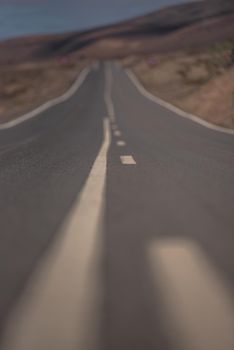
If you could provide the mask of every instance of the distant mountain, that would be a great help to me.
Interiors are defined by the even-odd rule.
[[[207,21],[216,19],[234,13],[234,1],[230,0],[207,0],[205,1],[196,1],[178,5],[171,6],[151,13],[147,15],[138,17],[138,18],[120,23],[115,25],[99,28],[95,30],[88,31],[81,33],[75,33],[72,35],[51,43],[42,51],[42,55],[51,54],[55,52],[62,54],[72,52],[81,49],[94,43],[95,41],[110,38],[124,37],[133,38],[138,36],[145,37],[162,37],[196,24],[204,25]]]
[[[122,20],[126,20],[161,8],[164,6],[172,5],[185,0],[0,0],[0,40],[26,35],[47,34],[80,30],[85,30],[103,25],[116,23]]]
[[[108,55],[104,48],[102,53],[96,53],[96,56],[100,58],[122,56],[130,54],[140,54],[146,52],[162,52],[190,47],[195,47],[209,43],[226,39],[234,39],[234,1],[230,0],[208,0],[204,1],[196,1],[168,7],[137,18],[132,20],[122,22],[118,24],[99,28],[83,32],[76,32],[65,34],[30,37],[23,39],[18,39],[6,41],[0,44],[0,64],[6,62],[10,62],[15,60],[22,61],[29,59],[42,59],[52,57],[58,57],[69,54],[76,53],[79,57],[84,57],[88,55],[95,55],[95,50],[93,47],[97,48],[97,43],[108,41],[118,41],[119,45],[114,51],[109,48]]]
[[[213,18],[217,16],[228,14],[234,10],[234,0],[208,0],[204,1],[197,1],[169,7],[152,13],[147,16],[143,16],[136,19],[131,22],[140,29],[139,30],[149,29],[149,27],[154,30],[156,34],[161,34],[161,32],[167,32],[171,30],[180,29],[180,28],[209,18]]]

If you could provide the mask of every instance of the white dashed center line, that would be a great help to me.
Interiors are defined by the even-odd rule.
[[[117,146],[124,147],[122,146],[126,146],[126,142],[121,140],[117,141]]]
[[[116,130],[115,129],[114,134],[116,137],[120,137],[122,135],[121,132],[122,131]]]
[[[114,137],[120,137],[122,136],[122,132],[120,131],[118,127],[118,123],[116,121],[114,105],[111,92],[112,90],[113,78],[110,66],[107,66],[106,71],[106,81],[105,96],[105,100],[107,108],[109,119],[111,123],[111,127],[113,132]],[[136,165],[136,161],[134,159],[131,155],[121,155],[120,158],[122,165]],[[120,140],[120,139],[116,141],[116,145],[120,147],[122,147],[126,146],[126,142],[123,140]]]
[[[136,161],[134,159],[131,155],[122,155],[124,156],[120,156],[120,159],[123,165],[136,165]]]

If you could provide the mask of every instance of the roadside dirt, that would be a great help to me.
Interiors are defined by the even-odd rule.
[[[210,47],[201,51],[185,52],[179,52],[167,55],[157,55],[141,57],[133,56],[121,61],[124,67],[133,69],[139,79],[145,88],[157,96],[177,106],[186,111],[194,114],[214,124],[234,129],[234,67],[231,61],[231,51],[234,44],[226,42],[221,44]]]
[[[79,73],[89,62],[83,61],[78,61],[72,58],[63,58],[59,59],[55,59],[39,62],[28,62],[24,64],[18,64],[0,65],[0,123],[4,123],[13,119],[33,109],[49,100],[61,95],[70,87],[77,77]]]

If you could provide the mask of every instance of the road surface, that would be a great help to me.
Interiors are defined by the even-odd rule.
[[[0,300],[1,350],[234,350],[234,214],[234,136],[212,130],[180,116],[143,96],[124,71],[114,65],[107,63],[91,71],[78,91],[66,101],[13,128],[0,131],[0,281],[1,285]]]

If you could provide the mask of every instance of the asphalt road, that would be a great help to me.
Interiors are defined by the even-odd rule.
[[[234,136],[212,130],[180,116],[148,99],[140,93],[123,70],[113,65],[101,64],[98,70],[91,71],[80,89],[67,101],[14,128],[0,131],[0,300],[1,350],[220,350],[234,350],[234,189]]]

